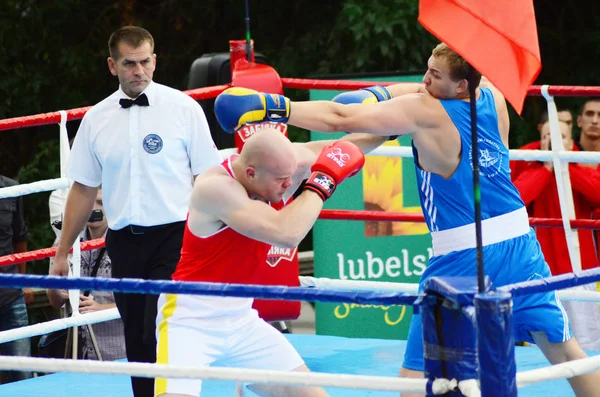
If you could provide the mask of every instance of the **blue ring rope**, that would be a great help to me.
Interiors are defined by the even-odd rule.
[[[412,305],[420,295],[395,292],[361,291],[344,291],[302,287],[272,286],[198,282],[187,282],[163,280],[121,279],[97,278],[73,278],[50,276],[12,274],[0,274],[0,287],[9,287],[28,288],[35,287],[49,289],[64,289],[97,290],[127,293],[141,293],[158,294],[163,293],[237,297],[276,300],[314,301],[323,302],[341,302],[377,305]]]
[[[543,279],[539,279],[516,283],[507,285],[497,288],[497,290],[511,293],[513,297],[518,296],[536,293],[540,293],[563,289],[581,285],[589,284],[595,282],[600,281],[600,268],[596,268],[574,273],[572,273],[555,276]]]

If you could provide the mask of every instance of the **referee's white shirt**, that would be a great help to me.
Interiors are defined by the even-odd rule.
[[[149,106],[134,106],[122,109],[118,101],[123,98],[131,99],[120,89],[96,105],[86,113],[78,130],[68,162],[67,174],[70,179],[90,187],[96,187],[102,184],[103,192],[103,203],[109,227],[116,231],[128,225],[151,226],[184,221],[187,215],[189,200],[193,185],[193,176],[220,162],[220,155],[212,139],[205,115],[200,105],[186,94],[152,81],[144,91],[149,100]]]

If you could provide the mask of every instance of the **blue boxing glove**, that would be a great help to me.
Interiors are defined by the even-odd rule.
[[[282,123],[287,123],[290,113],[290,102],[288,98],[282,95],[262,93],[250,89],[238,87],[233,87],[222,92],[215,100],[214,109],[217,120],[223,129],[229,133],[233,133],[247,123],[259,123],[264,121],[268,121]]]
[[[385,101],[391,99],[392,97],[391,93],[384,86],[373,86],[354,91],[350,91],[339,94],[331,100],[334,102],[344,104],[369,103],[375,103]],[[395,135],[394,136],[390,136],[388,140],[394,140],[399,136]]]
[[[385,87],[381,86],[374,86],[354,91],[350,91],[342,93],[333,98],[332,101],[343,104],[368,103],[373,103],[380,102],[388,100],[392,98],[391,94]]]

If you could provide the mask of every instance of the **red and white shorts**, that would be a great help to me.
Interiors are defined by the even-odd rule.
[[[301,366],[305,363],[291,344],[280,332],[258,317],[258,313],[251,308],[253,299],[161,294],[158,301],[157,331],[157,363],[182,366],[219,366],[272,370],[291,371]],[[183,379],[155,378],[155,396],[168,393],[196,396],[200,395],[202,379]]]

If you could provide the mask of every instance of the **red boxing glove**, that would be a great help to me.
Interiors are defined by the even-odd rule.
[[[324,201],[329,198],[334,191],[337,185],[347,178],[353,176],[360,171],[364,164],[365,160],[364,154],[357,146],[350,142],[346,141],[338,141],[331,145],[324,147],[311,168],[312,173],[305,184],[303,188],[316,192]]]

